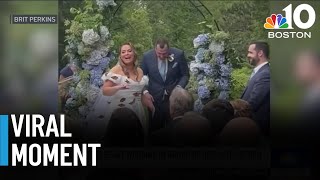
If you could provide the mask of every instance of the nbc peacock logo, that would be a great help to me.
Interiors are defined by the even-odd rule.
[[[316,14],[314,9],[313,8],[313,7],[308,4],[302,4],[298,5],[295,9],[292,8],[292,4],[290,4],[284,8],[285,15],[279,14],[271,14],[271,16],[266,18],[264,25],[265,30],[266,29],[273,30],[279,30],[281,31],[269,31],[268,34],[268,38],[300,38],[298,39],[305,38],[311,38],[311,32],[308,32],[304,30],[306,30],[312,27],[315,22],[316,18]],[[302,11],[306,11],[308,15],[308,19],[304,22],[302,21],[300,16]],[[289,30],[295,29],[295,28],[299,29],[303,29],[304,31],[292,31],[288,32],[282,31],[281,30]],[[293,25],[297,26],[294,28]]]
[[[284,18],[281,14],[275,15],[277,14],[272,14],[270,17],[266,18],[266,23],[264,24],[264,28],[267,29],[287,29],[289,26],[287,22],[287,20],[285,16]]]

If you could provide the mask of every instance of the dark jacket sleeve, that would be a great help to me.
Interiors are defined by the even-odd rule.
[[[179,85],[184,88],[187,86],[189,79],[190,76],[189,71],[188,65],[185,57],[184,52],[182,52],[180,56],[181,56],[180,59],[179,66],[181,74],[181,77],[178,83],[178,85]]]
[[[147,65],[147,54],[145,53],[142,58],[141,68],[143,72],[143,74],[148,76],[149,74],[148,68]],[[146,90],[148,90],[148,86],[147,85],[142,89],[142,93]]]
[[[148,73],[148,70],[146,62],[147,58],[145,57],[148,55],[144,54],[142,58],[141,70],[142,69],[143,70],[143,74],[146,75],[148,75],[149,71]]]
[[[270,92],[270,73],[268,72],[264,72],[257,78],[252,91],[248,100],[248,101],[251,105],[253,109],[253,111],[258,111],[256,110],[260,107],[264,100]]]

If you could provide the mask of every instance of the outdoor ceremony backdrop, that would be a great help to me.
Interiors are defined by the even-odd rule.
[[[81,23],[85,26],[91,23],[101,23],[108,28],[114,43],[111,49],[117,58],[118,49],[121,43],[129,41],[133,43],[137,50],[139,57],[146,51],[154,47],[154,40],[158,37],[164,37],[168,38],[172,47],[176,47],[184,50],[188,61],[192,61],[197,50],[193,47],[193,39],[202,33],[212,33],[220,30],[228,33],[230,37],[226,44],[227,60],[232,63],[231,86],[231,90],[230,99],[234,99],[239,98],[246,84],[251,71],[246,58],[248,43],[253,40],[266,40],[266,33],[260,21],[269,15],[269,2],[259,1],[201,1],[205,6],[201,7],[199,1],[143,1],[115,0],[116,5],[110,8],[106,8],[89,19],[83,18]],[[60,19],[59,34],[59,69],[63,68],[69,61],[65,54],[65,48],[67,44],[65,31],[70,28],[69,24],[66,25],[64,20],[72,21],[77,13],[71,12],[85,8],[85,1],[62,1],[59,6],[59,15]],[[117,61],[113,61],[109,65],[111,68]]]
[[[259,1],[160,1],[126,0],[84,0],[82,1],[62,1],[59,5],[59,70],[76,59],[80,68],[88,71],[81,71],[78,79],[90,79],[90,84],[101,85],[100,79],[102,72],[106,71],[117,63],[117,58],[120,45],[125,42],[132,42],[135,46],[140,62],[143,53],[154,47],[155,40],[160,37],[164,37],[168,39],[171,47],[175,47],[184,50],[189,63],[194,60],[198,50],[194,47],[193,40],[200,34],[218,34],[214,37],[223,38],[225,61],[231,65],[230,77],[228,80],[230,91],[228,91],[229,100],[240,98],[241,94],[245,87],[252,70],[246,59],[248,45],[251,41],[258,40],[266,40],[267,33],[261,24],[261,19],[265,19],[269,14],[269,2]],[[76,107],[76,104],[83,103],[90,100],[94,96],[89,93],[84,95],[83,91],[90,91],[97,92],[96,88],[88,90],[83,90],[83,88],[75,85],[74,90],[81,89],[83,95],[74,95],[77,102],[70,100],[66,104]],[[198,80],[195,76],[191,76],[187,89],[198,99],[199,89],[197,92],[199,78]],[[108,58],[99,63],[97,59],[101,54],[103,58],[108,52],[112,52],[114,58]],[[89,66],[87,61],[85,66],[82,64],[84,59],[89,58],[97,60],[89,60]],[[88,102],[86,107],[80,107],[80,112],[88,111]],[[92,41],[84,42],[84,36]],[[94,68],[90,63],[101,66]],[[101,39],[97,38],[100,33]],[[93,31],[86,31],[93,28]]]

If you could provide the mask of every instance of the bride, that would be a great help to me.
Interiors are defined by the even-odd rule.
[[[104,83],[101,89],[102,93],[98,97],[92,111],[91,115],[89,115],[88,126],[89,124],[88,130],[92,133],[103,135],[107,125],[114,110],[124,107],[131,109],[138,116],[145,133],[147,133],[147,115],[144,106],[142,105],[141,98],[142,90],[148,83],[148,77],[143,75],[142,69],[137,66],[137,55],[133,45],[130,43],[126,43],[121,45],[119,54],[120,54],[117,65],[113,67],[110,71],[105,73],[102,77]]]

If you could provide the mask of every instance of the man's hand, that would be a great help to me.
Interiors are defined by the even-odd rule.
[[[151,94],[149,93],[144,93],[146,94],[142,95],[142,101],[143,105],[145,105],[150,111],[154,111],[155,108],[153,104],[154,100]]]

